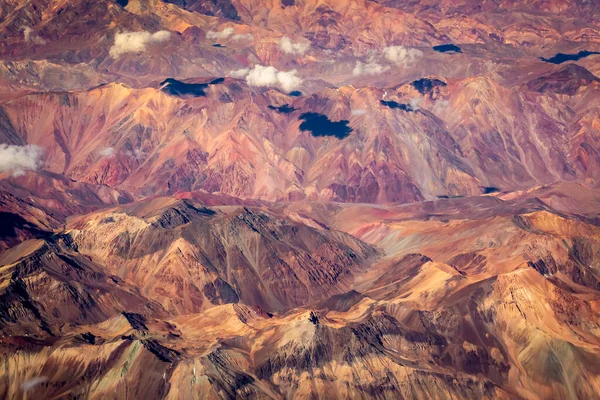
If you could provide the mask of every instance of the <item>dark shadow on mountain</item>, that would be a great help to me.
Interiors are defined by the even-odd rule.
[[[206,96],[205,90],[210,84],[190,84],[182,82],[172,78],[169,78],[161,82],[162,89],[161,90],[166,93],[175,96],[180,96],[189,95],[195,97],[202,97]]]
[[[289,93],[289,96],[295,97],[299,97],[302,96],[302,92],[298,91],[293,91]]]
[[[491,186],[489,187],[482,187],[483,193],[486,194],[496,193],[500,191],[500,189],[496,187]]]
[[[414,88],[419,91],[423,95],[431,92],[434,88],[439,87],[444,87],[448,85],[445,82],[438,79],[422,78],[423,79],[416,80],[411,83]]]
[[[305,131],[309,131],[314,137],[327,136],[333,136],[339,139],[343,139],[349,136],[353,129],[348,126],[349,120],[343,120],[335,122],[331,121],[328,117],[322,114],[312,112],[301,114],[299,119],[304,121],[300,125],[300,130]]]
[[[329,310],[341,312],[347,312],[354,306],[364,299],[366,296],[361,293],[354,290],[349,290],[351,291],[340,294],[334,295],[324,300],[322,300],[315,305],[315,308],[319,310]]]
[[[127,320],[133,329],[140,331],[147,331],[148,329],[146,325],[147,320],[146,319],[143,315],[136,313],[122,312],[122,314]]]
[[[433,50],[439,52],[444,53],[448,52],[457,53],[462,53],[462,51],[460,47],[456,45],[452,44],[445,44],[443,45],[433,46]]]
[[[116,3],[122,7],[125,8],[128,4],[128,0],[115,0],[115,4]]]
[[[268,108],[272,110],[275,110],[281,113],[287,114],[291,113],[297,109],[293,107],[288,105],[289,104],[285,104],[281,106],[275,106],[269,105]]]
[[[216,43],[211,46],[215,47],[220,48],[223,48],[227,47],[218,43]]]
[[[556,64],[560,64],[569,61],[576,61],[582,58],[589,57],[587,56],[600,54],[600,52],[596,52],[584,50],[575,54],[571,54],[559,53],[552,57],[548,59],[541,57],[540,59],[546,62]]]
[[[381,104],[392,109],[400,109],[407,112],[414,112],[415,110],[408,104],[404,104],[393,101],[380,100]]]
[[[28,235],[26,237],[44,237],[50,234],[46,231],[45,231],[30,223],[22,217],[16,214],[8,212],[0,212],[0,239],[5,240],[17,237],[19,233]]]

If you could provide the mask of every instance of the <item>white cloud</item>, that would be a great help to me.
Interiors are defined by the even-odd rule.
[[[409,103],[412,110],[416,111],[420,109],[420,103],[424,100],[421,98],[417,97],[410,100]]]
[[[231,37],[232,40],[237,41],[252,41],[254,40],[254,36],[252,34],[248,33],[246,34],[236,34]]]
[[[25,42],[29,42],[40,45],[46,44],[46,40],[38,36],[36,32],[31,27],[27,26],[23,26],[22,28],[24,36]]]
[[[109,157],[113,156],[115,152],[114,149],[115,148],[109,147],[108,148],[102,149],[98,154],[102,157]]]
[[[302,55],[306,53],[310,47],[310,42],[294,42],[288,37],[285,36],[280,39],[279,45],[280,49],[284,51],[287,54],[293,54]]]
[[[423,56],[423,52],[417,49],[409,48],[402,46],[392,46],[384,48],[383,53],[384,57],[388,60],[398,65],[403,65],[405,66],[418,60]]]
[[[352,110],[352,115],[357,116],[361,116],[366,114],[368,112],[364,109],[355,109],[357,110]]]
[[[27,26],[24,26],[23,29],[24,38],[26,42],[29,42],[35,34],[32,28]]]
[[[393,63],[399,66],[406,66],[416,61],[422,57],[423,53],[419,49],[406,48],[402,46],[391,46],[383,49],[383,54],[379,54],[371,52],[366,62],[357,61],[353,70],[353,76],[370,75],[376,75],[390,70],[390,66],[385,64]]]
[[[440,100],[436,101],[432,110],[433,113],[438,113],[443,111],[450,106],[450,105],[449,101],[445,100]]]
[[[233,27],[228,27],[219,32],[217,31],[208,31],[206,35],[206,38],[211,40],[226,39],[233,35],[234,31]]]
[[[248,68],[242,68],[244,69],[240,69],[233,71],[230,72],[229,75],[230,76],[234,78],[243,78],[247,76],[250,71],[250,69]]]
[[[45,382],[49,379],[48,378],[44,376],[40,377],[37,377],[30,379],[26,381],[21,384],[21,388],[23,392],[27,392],[32,389],[33,389],[40,384]]]
[[[22,175],[29,170],[33,171],[38,169],[41,165],[42,149],[35,145],[18,146],[14,145],[0,144],[0,173],[10,172],[14,176],[18,176]]]
[[[234,34],[234,27],[228,27],[219,32],[220,31],[207,31],[206,38],[210,40],[223,40],[230,39],[237,42],[252,41],[254,40],[254,36],[250,33],[240,34]]]
[[[375,75],[380,74],[389,70],[391,68],[388,66],[384,66],[373,60],[371,60],[366,63],[362,63],[361,61],[357,61],[355,66],[353,70],[353,76],[370,75]]]
[[[146,50],[148,45],[163,42],[168,40],[170,36],[170,32],[162,30],[151,34],[151,33],[145,31],[135,32],[129,32],[117,33],[115,36],[115,41],[109,52],[110,56],[114,58],[117,58],[123,54],[133,52],[142,52]]]
[[[128,150],[123,152],[124,155],[135,158],[137,160],[141,159],[146,154],[140,149],[136,149],[132,151],[130,151]]]
[[[278,71],[274,66],[265,66],[257,65],[252,69],[243,69],[231,72],[230,76],[242,78],[245,75],[247,84],[251,86],[264,87],[279,87],[288,92],[295,90],[302,85],[303,80],[297,74],[297,70],[285,71]]]

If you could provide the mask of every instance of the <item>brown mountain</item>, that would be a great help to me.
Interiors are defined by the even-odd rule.
[[[0,354],[0,398],[230,399],[356,399],[584,399],[600,397],[600,188],[600,66],[600,10],[597,2],[578,0],[475,1],[467,0],[98,0],[0,0]]]
[[[569,64],[558,71],[548,75],[537,78],[527,84],[528,89],[540,92],[552,92],[560,94],[575,95],[581,88],[585,88],[590,85],[598,85],[600,79],[584,68],[576,64]]]
[[[143,195],[203,190],[241,197],[274,200],[316,199],[355,202],[412,202],[444,195],[475,195],[488,186],[511,190],[562,180],[596,183],[598,169],[593,167],[599,148],[595,139],[588,136],[586,120],[597,118],[596,104],[588,101],[599,91],[595,81],[554,74],[529,83],[526,91],[503,87],[490,79],[481,77],[448,82],[432,100],[428,92],[421,93],[410,83],[387,89],[344,87],[297,98],[283,95],[273,90],[262,91],[230,78],[216,84],[208,84],[215,79],[206,79],[204,96],[183,98],[152,87],[140,89],[112,84],[82,92],[62,94],[30,94],[2,104],[9,128],[4,141],[34,144],[47,149],[44,160],[47,169],[78,181],[107,185]],[[324,122],[319,122],[315,131],[303,130],[303,116],[307,113],[320,113]],[[337,139],[333,122],[348,120],[349,135]],[[556,94],[578,90],[572,99],[559,99]],[[285,113],[276,108],[287,103],[290,111]],[[421,104],[412,109],[415,98]],[[535,87],[544,94],[530,92]]]
[[[90,395],[141,396],[151,392],[166,397],[192,396],[200,391],[210,397],[300,397],[318,395],[355,397],[436,396],[527,398],[534,392],[544,397],[577,395],[594,397],[597,372],[588,366],[598,363],[595,301],[598,297],[598,228],[583,209],[567,214],[550,206],[545,199],[565,198],[577,187],[565,185],[539,189],[505,200],[495,196],[440,200],[407,206],[386,207],[297,203],[275,205],[269,213],[245,206],[205,207],[195,201],[155,198],[73,219],[66,230],[47,239],[24,242],[2,255],[8,284],[3,288],[2,345],[10,360],[6,378],[15,380],[24,366],[49,380],[33,389],[36,396]],[[581,194],[600,202],[600,194],[580,187]],[[336,228],[379,246],[380,252]],[[20,393],[9,385],[3,393],[10,397]]]

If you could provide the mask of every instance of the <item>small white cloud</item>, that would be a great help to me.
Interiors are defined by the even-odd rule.
[[[302,85],[303,80],[297,74],[297,70],[285,71],[278,71],[274,66],[266,66],[256,65],[252,70],[240,70],[233,72],[238,76],[245,72],[247,84],[251,86],[264,87],[279,87],[288,92],[295,90]]]
[[[141,158],[144,154],[144,152],[143,151],[139,149],[135,149],[134,151],[130,151],[128,150],[124,152],[125,155],[131,157],[133,157],[137,159]]]
[[[25,42],[32,43],[40,45],[46,44],[46,40],[38,36],[36,32],[31,27],[27,26],[23,26],[22,28],[24,36]]]
[[[206,37],[207,39],[214,40],[226,39],[233,35],[234,34],[234,30],[232,27],[228,27],[219,32],[217,31],[212,31],[212,30],[207,32]]]
[[[223,40],[230,39],[237,42],[248,42],[254,40],[254,36],[250,33],[240,34],[234,34],[234,27],[228,27],[219,32],[220,31],[207,31],[206,38],[210,40]]]
[[[412,110],[416,111],[420,109],[420,103],[424,100],[421,98],[417,97],[410,100],[409,103]]]
[[[30,42],[32,38],[33,35],[35,34],[32,28],[27,26],[25,26],[21,29],[23,30],[24,38],[26,42]]]
[[[233,41],[242,42],[249,42],[254,40],[254,36],[252,34],[248,33],[246,34],[236,34],[231,37],[231,38]]]
[[[30,379],[26,381],[21,384],[21,388],[23,392],[27,392],[32,389],[33,389],[40,384],[45,382],[49,379],[48,378],[44,376],[40,377],[37,377]]]
[[[373,60],[371,60],[366,63],[362,63],[361,61],[357,61],[355,66],[353,70],[353,76],[370,75],[375,75],[380,74],[389,70],[390,68],[389,66],[385,66]]]
[[[113,147],[107,147],[109,148],[102,149],[98,154],[102,157],[111,157],[114,155],[115,151]]]
[[[28,170],[33,171],[38,169],[41,165],[41,157],[43,152],[41,148],[35,145],[18,146],[14,145],[0,144],[0,173],[12,173],[13,176],[19,176],[24,174]]]
[[[242,68],[244,69],[240,69],[233,71],[232,70],[229,74],[229,76],[234,78],[238,78],[238,79],[246,77],[250,71],[250,69],[248,68]]]
[[[450,106],[450,105],[449,101],[445,100],[440,100],[436,101],[432,110],[433,113],[438,113],[443,111]]]
[[[117,58],[123,54],[133,52],[142,52],[147,49],[148,45],[167,41],[170,36],[170,32],[162,30],[151,34],[151,33],[145,31],[135,32],[125,32],[116,34],[114,43],[109,52],[110,56],[114,58]]]
[[[354,111],[353,109],[351,114],[355,116],[361,116],[366,114],[368,112],[364,109],[355,109]]]
[[[310,42],[294,42],[288,37],[285,36],[280,39],[279,46],[282,51],[287,54],[292,54],[303,55],[309,50],[310,46]]]
[[[383,55],[371,52],[366,62],[357,61],[353,72],[353,76],[370,75],[376,75],[390,70],[390,66],[385,64],[393,63],[399,66],[406,66],[418,60],[423,54],[420,50],[416,49],[406,48],[402,46],[390,46],[383,49]]]
[[[423,52],[417,49],[409,48],[402,46],[392,46],[384,48],[383,53],[384,57],[388,60],[396,64],[405,66],[418,60],[423,56]]]

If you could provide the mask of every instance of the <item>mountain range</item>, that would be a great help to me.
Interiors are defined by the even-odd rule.
[[[588,399],[600,397],[600,2],[583,0],[97,0],[0,0],[0,347],[4,366],[0,371],[0,398],[219,399],[223,398],[504,399]]]

